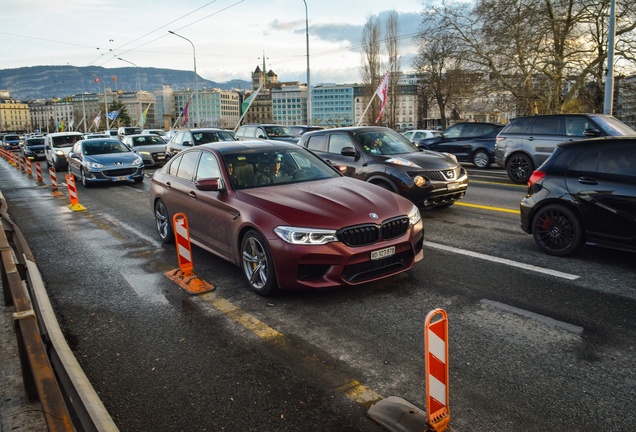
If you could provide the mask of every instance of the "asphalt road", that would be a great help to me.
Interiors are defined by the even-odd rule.
[[[631,431],[636,423],[636,275],[633,254],[589,248],[574,257],[557,259],[541,254],[530,236],[519,230],[518,203],[525,190],[508,182],[501,170],[472,173],[467,199],[450,208],[423,212],[426,231],[425,260],[409,272],[387,280],[358,287],[317,292],[287,293],[271,298],[262,298],[247,290],[240,270],[197,248],[193,249],[195,273],[218,288],[213,292],[197,296],[188,295],[163,275],[177,265],[174,247],[159,244],[149,200],[149,182],[77,190],[85,212],[71,212],[67,196],[53,197],[48,186],[40,186],[1,160],[0,189],[9,203],[9,211],[24,233],[33,252],[66,337],[91,382],[122,431],[384,431],[365,415],[371,402],[396,395],[424,408],[423,321],[429,311],[442,307],[449,315],[450,407],[454,430],[502,431],[577,430]]]

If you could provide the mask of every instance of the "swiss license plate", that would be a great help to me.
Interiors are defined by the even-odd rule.
[[[124,181],[129,179],[129,177],[127,176],[121,176],[117,177],[113,177],[112,180],[113,181]]]
[[[395,254],[395,247],[393,246],[388,248],[377,250],[371,252],[371,260],[378,260]]]
[[[447,189],[450,190],[455,190],[459,188],[460,186],[460,184],[458,183],[450,183],[447,185]]]

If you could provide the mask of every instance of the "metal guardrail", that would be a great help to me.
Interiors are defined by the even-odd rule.
[[[5,305],[15,307],[14,324],[26,395],[29,401],[39,400],[41,405],[47,427],[50,432],[79,430],[86,431],[113,432],[119,430],[106,410],[69,347],[58,324],[34,258],[21,232],[8,215],[6,201],[0,192],[0,218],[3,228],[0,233],[0,269]]]

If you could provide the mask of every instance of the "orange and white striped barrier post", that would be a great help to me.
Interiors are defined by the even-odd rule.
[[[49,173],[51,181],[52,195],[55,196],[62,196],[63,194],[59,191],[57,181],[56,172],[53,166],[49,166]]]
[[[66,180],[70,201],[70,205],[68,206],[71,210],[76,211],[81,211],[87,209],[79,203],[78,197],[77,190],[74,177],[71,173],[66,175]]]
[[[425,336],[425,358],[426,404],[427,422],[430,428],[435,431],[444,431],[450,422],[449,399],[449,375],[448,352],[448,320],[446,312],[442,309],[435,309],[427,315],[424,326]],[[435,317],[439,318],[433,323]]]
[[[27,177],[33,177],[32,170],[32,165],[30,159],[26,158],[25,159],[26,165]]]
[[[20,170],[20,172],[24,172],[23,162],[21,157],[12,152],[13,156],[14,160],[15,158],[16,164],[15,162],[16,169]]]
[[[201,279],[193,273],[193,269],[192,252],[187,218],[184,213],[176,213],[173,218],[173,230],[175,235],[175,239],[179,268],[166,272],[165,275],[191,294],[199,294],[214,290],[215,286]]]
[[[39,185],[44,185],[42,171],[41,166],[42,165],[38,162],[35,163],[35,168],[37,183]]]
[[[426,389],[426,409],[422,410],[415,405],[399,397],[391,396],[374,403],[367,411],[368,416],[386,429],[393,432],[440,432],[450,428],[450,421],[448,383],[448,322],[446,312],[441,309],[435,309],[427,315],[424,327],[424,350]],[[433,320],[439,315],[442,319]]]

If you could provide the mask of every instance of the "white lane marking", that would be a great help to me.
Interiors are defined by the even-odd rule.
[[[549,269],[515,261],[483,254],[440,244],[426,241],[425,245],[432,248],[447,251],[472,257],[502,264],[527,270],[545,274],[569,280],[575,280],[581,277],[580,276]]]

